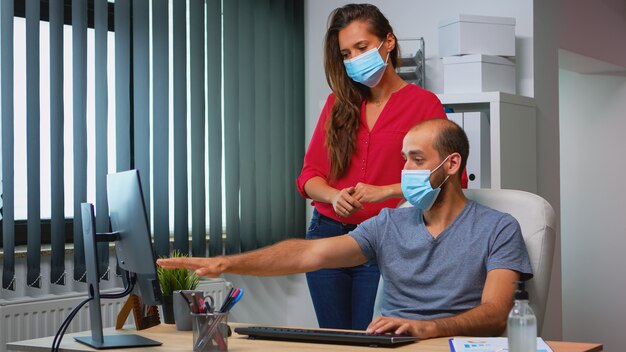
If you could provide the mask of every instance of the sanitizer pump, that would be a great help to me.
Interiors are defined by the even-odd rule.
[[[528,294],[525,290],[523,281],[515,281],[518,286],[515,292],[515,298],[514,305],[508,317],[507,332],[508,338],[509,352],[536,352],[537,334],[537,325],[536,318],[533,311],[529,305]]]

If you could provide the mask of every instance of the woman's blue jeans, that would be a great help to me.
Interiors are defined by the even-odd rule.
[[[369,262],[363,265],[348,268],[330,269],[324,269],[306,274],[309,289],[312,299],[319,325],[322,328],[353,329],[362,330],[366,329],[372,319],[373,311],[380,275],[376,262]],[[344,224],[320,214],[314,210],[310,226],[307,232],[307,239],[325,238],[345,234],[356,228],[356,225]]]

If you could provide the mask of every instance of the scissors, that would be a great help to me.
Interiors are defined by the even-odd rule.
[[[211,295],[208,295],[204,296],[204,305],[205,311],[209,313],[213,313],[215,309],[214,300],[214,299]]]

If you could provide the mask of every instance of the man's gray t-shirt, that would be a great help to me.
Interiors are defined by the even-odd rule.
[[[384,291],[381,308],[382,315],[412,319],[432,319],[459,314],[479,305],[487,273],[494,269],[510,269],[521,273],[522,280],[532,278],[532,271],[527,252],[518,222],[510,215],[469,200],[464,208],[448,227],[435,238],[426,229],[421,211],[414,207],[382,210],[379,215],[362,223],[353,231],[349,233],[357,242],[367,259],[377,259],[384,282]]]

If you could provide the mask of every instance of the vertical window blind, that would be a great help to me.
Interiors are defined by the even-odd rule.
[[[88,202],[96,204],[96,231],[109,231],[105,174],[135,168],[139,171],[157,256],[168,256],[172,248],[196,256],[212,256],[255,249],[289,237],[302,236],[305,231],[305,201],[298,196],[294,181],[301,167],[304,150],[304,69],[303,0],[116,0],[113,4],[105,0],[9,0],[0,2],[0,100],[2,207],[2,289],[13,290],[17,284],[38,288],[45,282],[61,285],[66,281],[66,244],[73,242],[73,280],[83,281],[86,274],[79,203]],[[27,273],[25,278],[15,277],[16,239],[26,237]],[[50,273],[41,271],[42,229],[49,225]],[[16,48],[17,17],[24,17],[26,48],[24,58]],[[99,244],[99,267],[103,280],[109,277],[108,245]],[[16,218],[16,205],[20,199],[26,199],[26,216]],[[24,78],[15,74],[16,60],[26,61]],[[73,234],[67,235],[66,220],[73,218]],[[26,179],[26,190],[16,187],[16,179]],[[49,43],[43,51],[43,33],[49,33]],[[25,101],[17,94],[25,80]],[[15,229],[19,223],[26,223],[24,235]],[[19,148],[22,137],[26,140],[25,154]],[[17,126],[25,119],[25,135]],[[15,166],[25,163],[25,175]]]
[[[14,63],[12,50],[13,46],[13,1],[0,1],[0,101],[2,141],[2,163],[3,217],[2,222],[3,236],[3,251],[4,249],[2,287],[8,289],[15,289],[15,256],[14,251],[15,247],[14,232],[14,177],[13,173],[14,159],[14,123],[13,90],[14,78],[13,69]]]

